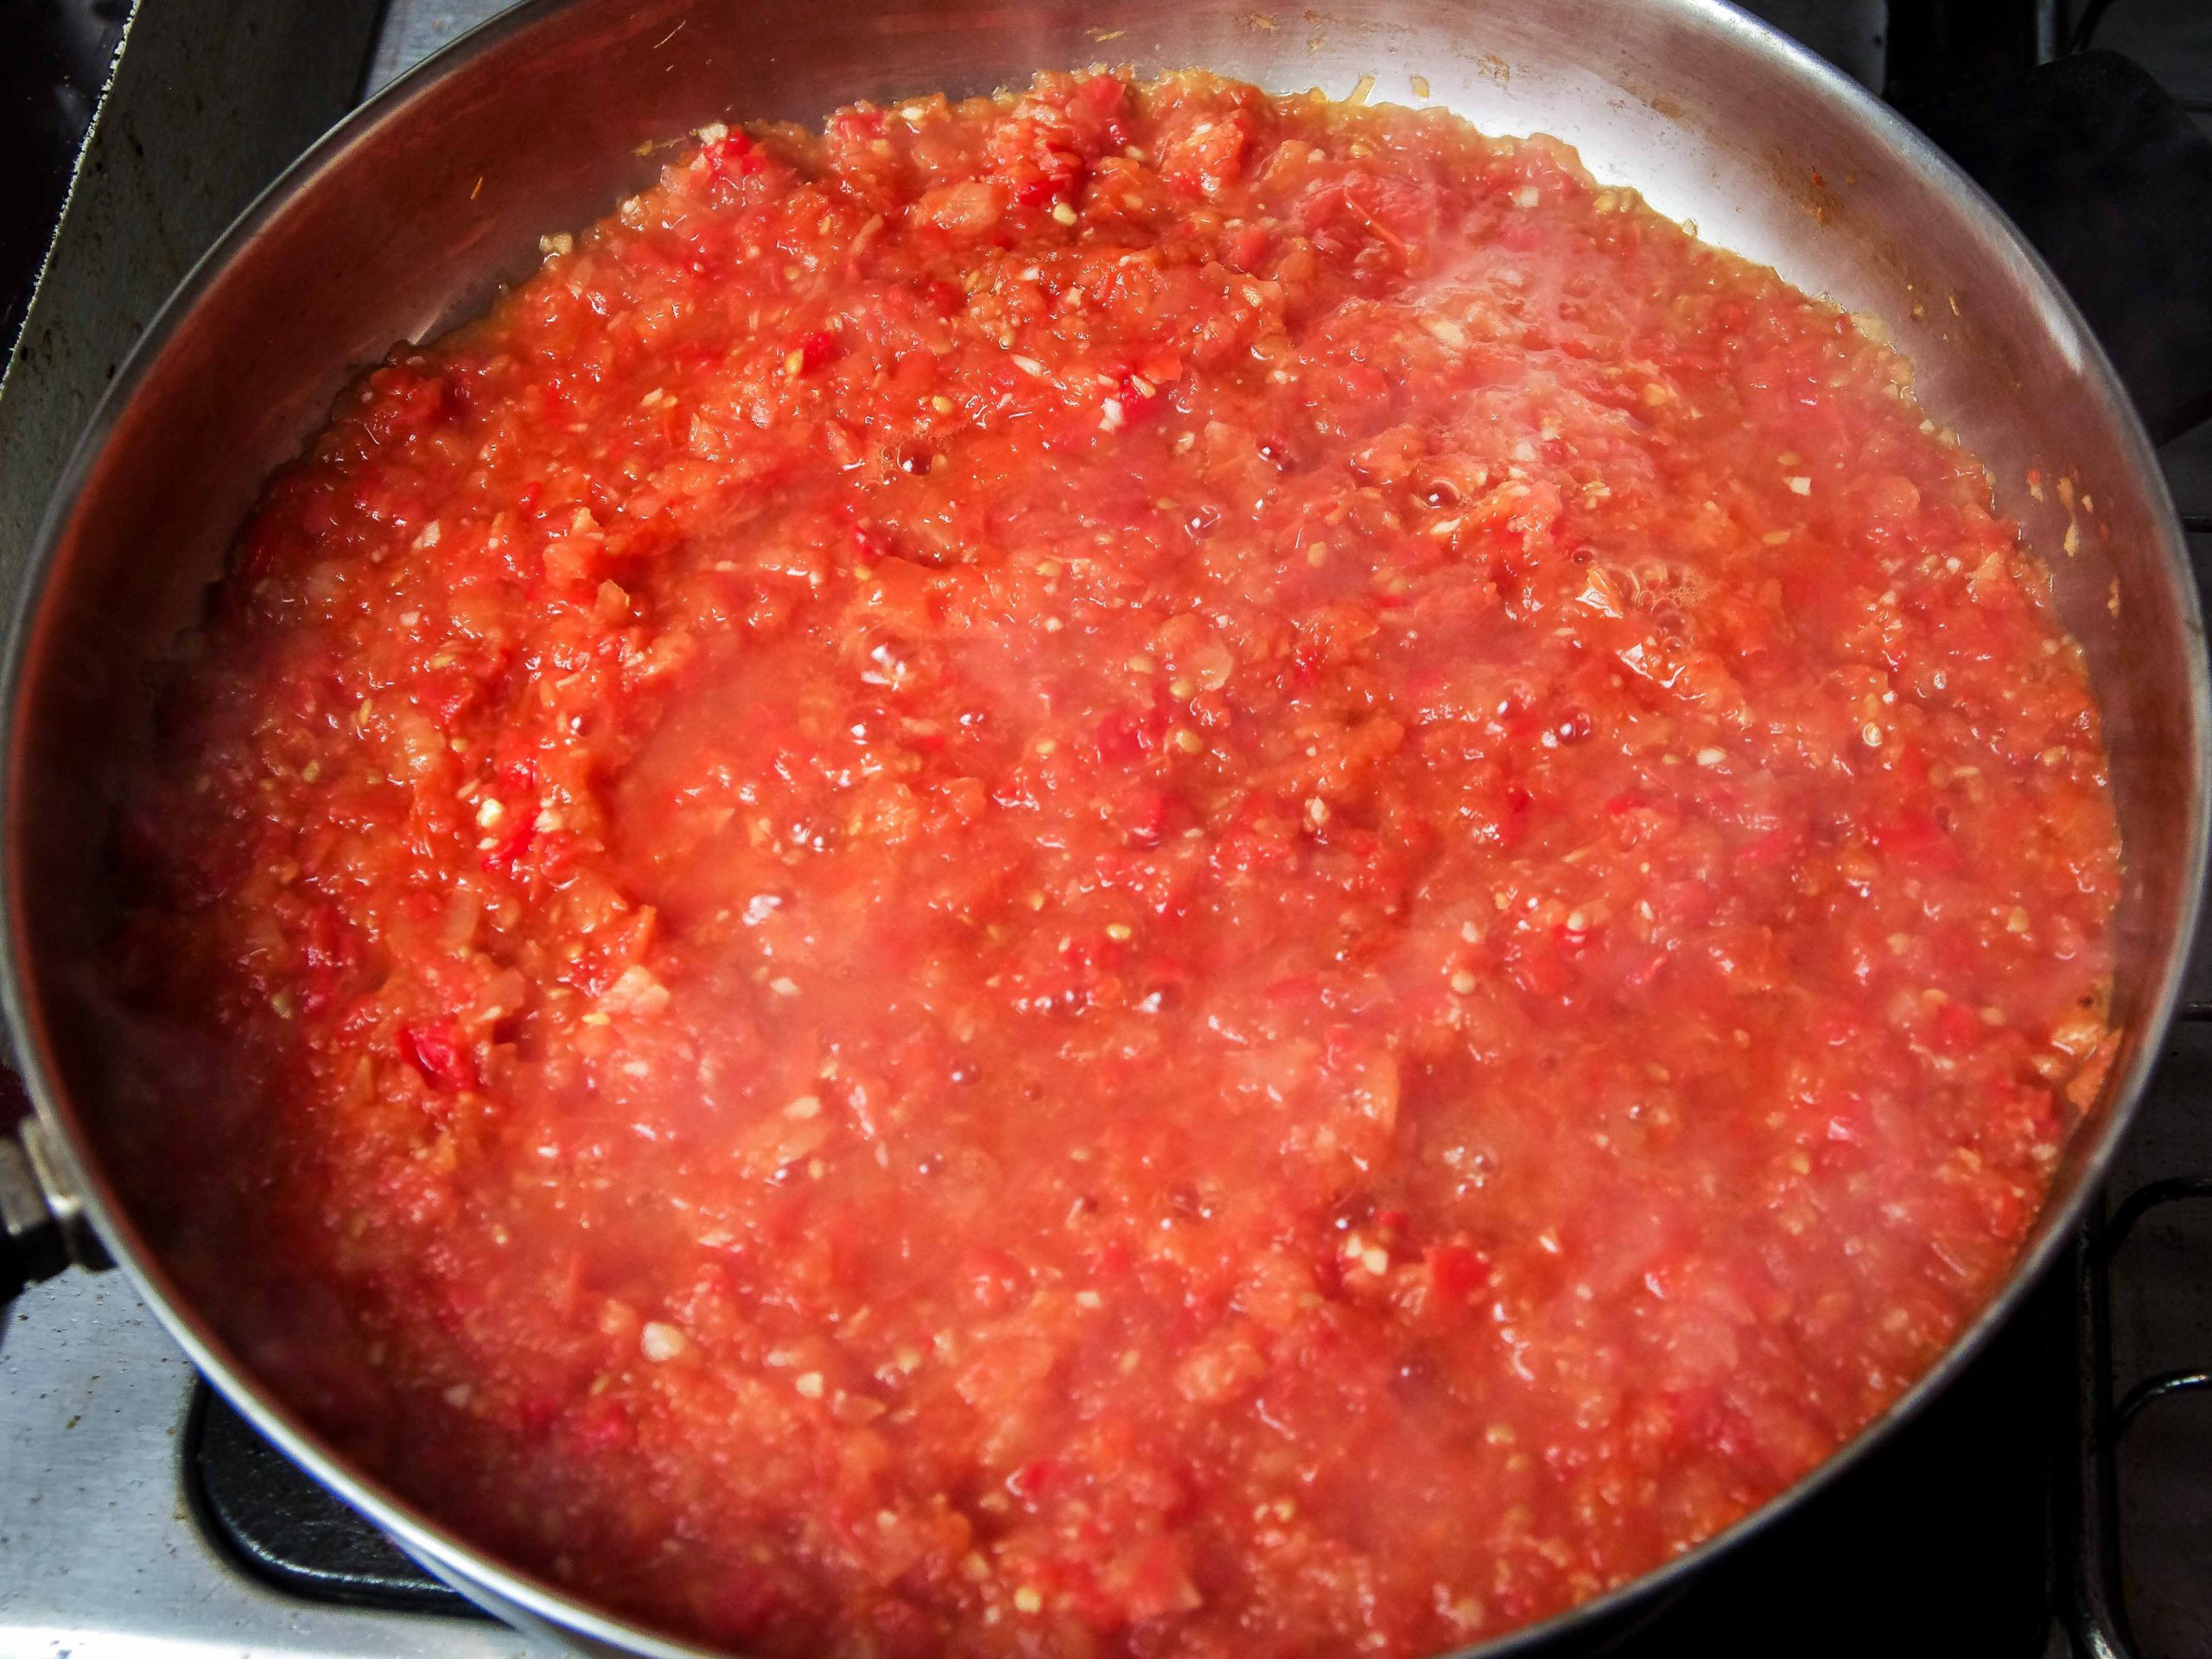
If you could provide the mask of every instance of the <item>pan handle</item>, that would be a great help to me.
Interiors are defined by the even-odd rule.
[[[27,1286],[55,1276],[74,1262],[93,1268],[109,1265],[85,1221],[82,1208],[46,1137],[44,1127],[35,1115],[25,1115],[11,1131],[0,1132],[0,1306],[3,1306]]]
[[[1903,111],[1997,200],[2068,289],[2107,352],[2155,442],[2163,442],[2212,415],[2212,142],[2140,66],[2116,53],[2098,48],[2057,59],[2020,74],[1962,89]]]

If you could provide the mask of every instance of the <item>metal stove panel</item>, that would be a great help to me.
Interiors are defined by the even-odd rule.
[[[179,1466],[184,1417],[195,1377],[189,1363],[120,1276],[70,1274],[25,1294],[0,1319],[0,1659],[541,1659],[550,1651],[503,1627],[474,1620],[339,1608],[301,1600],[262,1586],[216,1550],[189,1511]]]

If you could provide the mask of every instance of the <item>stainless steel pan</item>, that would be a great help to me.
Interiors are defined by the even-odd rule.
[[[1637,185],[1658,208],[1853,310],[1876,315],[1918,365],[1921,397],[1993,467],[1996,498],[2052,563],[2063,619],[2084,645],[2104,712],[2127,862],[2113,1014],[2127,1034],[2100,1107],[2077,1135],[2005,1293],[1885,1418],[1767,1509],[1623,1592],[1491,1645],[1494,1652],[1623,1615],[1820,1484],[1946,1383],[2060,1246],[2125,1128],[2171,1007],[2204,871],[2209,709],[2202,624],[2178,529],[2142,426],[2074,308],[1993,206],[1897,117],[1805,53],[1713,0],[1327,0],[1321,12],[1146,0],[537,0],[467,37],[367,104],[293,168],[203,259],[123,369],[62,482],[30,558],[7,666],[4,792],[5,1003],[36,1118],[43,1181],[0,1156],[0,1219],[23,1242],[50,1236],[34,1187],[75,1206],[207,1376],[282,1446],[431,1567],[503,1617],[599,1650],[668,1654],[687,1650],[575,1603],[481,1554],[337,1458],[227,1351],[117,1198],[125,1146],[88,971],[105,925],[103,773],[116,737],[143,717],[138,671],[190,618],[266,474],[293,454],[356,368],[480,307],[498,282],[531,268],[541,232],[590,220],[652,174],[636,150],[715,118],[815,118],[850,99],[1018,84],[1037,68],[1116,60],[1147,73],[1199,64],[1286,91],[1313,86],[1414,102],[1417,87],[1493,131],[1550,131],[1576,144],[1598,176]],[[2074,486],[2027,493],[2029,467]]]

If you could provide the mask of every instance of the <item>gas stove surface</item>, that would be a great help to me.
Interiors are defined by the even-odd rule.
[[[2086,1278],[2068,1262],[1942,1398],[1818,1497],[1766,1529],[1604,1650],[1616,1655],[1768,1651],[2058,1659],[2075,1652],[2161,1658],[2212,1650],[2212,1392],[2161,1395],[2137,1416],[2108,1465],[2115,1569],[2085,1568],[2078,1487],[2091,1459],[2075,1387],[2084,1352],[2107,1372],[2116,1398],[2138,1380],[2212,1361],[2212,1309],[2202,1294],[2202,1267],[2212,1255],[2212,1204],[2158,1207]],[[402,1655],[522,1659],[546,1649],[481,1617],[283,1460],[213,1397],[124,1278],[73,1274],[29,1291],[0,1317],[0,1659],[161,1659],[233,1655],[356,1659]],[[2050,52],[2079,20],[2058,0],[1985,7],[1931,3],[1893,13],[1886,0],[1768,0],[1752,6],[1870,86],[1896,94],[1999,72]],[[2188,1002],[2110,1189],[2112,1205],[2152,1181],[2212,1174],[2212,1122],[2196,1107],[2212,1087],[2212,942],[2201,938]],[[2099,39],[2137,55],[2174,92],[2212,95],[2212,15],[2196,0],[2119,0]],[[323,18],[353,16],[369,46],[358,90],[368,92],[501,7],[499,0],[387,0],[371,40],[364,0],[335,0]],[[2200,428],[2164,455],[2183,507],[2212,506],[2212,430]],[[2118,1648],[2097,1648],[2077,1612],[2085,1584],[2121,1611]],[[2079,1294],[2089,1283],[2107,1311],[2105,1347],[2090,1343]],[[0,460],[24,420],[12,406],[0,416]],[[166,49],[135,21],[129,51]],[[2212,538],[2197,537],[2200,579],[2212,575]],[[139,0],[142,20],[164,0]]]
[[[349,1659],[435,1654],[454,1659],[524,1659],[544,1651],[505,1627],[478,1618],[348,1606],[282,1590],[245,1569],[203,1522],[187,1471],[188,1427],[198,1382],[189,1363],[120,1275],[71,1274],[30,1290],[8,1311],[0,1351],[0,1659],[164,1659],[215,1655]]]

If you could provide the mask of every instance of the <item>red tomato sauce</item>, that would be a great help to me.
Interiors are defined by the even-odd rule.
[[[1045,76],[1020,96],[842,111],[823,132],[714,130],[468,327],[370,372],[266,496],[174,671],[159,739],[127,791],[120,857],[132,899],[118,963],[163,1245],[249,1362],[352,1455],[461,1533],[582,1596],[691,1637],[779,1656],[1423,1654],[1503,1630],[1632,1580],[1783,1490],[1871,1420],[1944,1349],[2005,1272],[2110,1055],[2104,1005],[2120,855],[2088,679],[1979,463],[1922,418],[1901,359],[1843,315],[1592,180],[1559,143],[1489,140],[1444,114],[1277,99],[1208,77]]]

